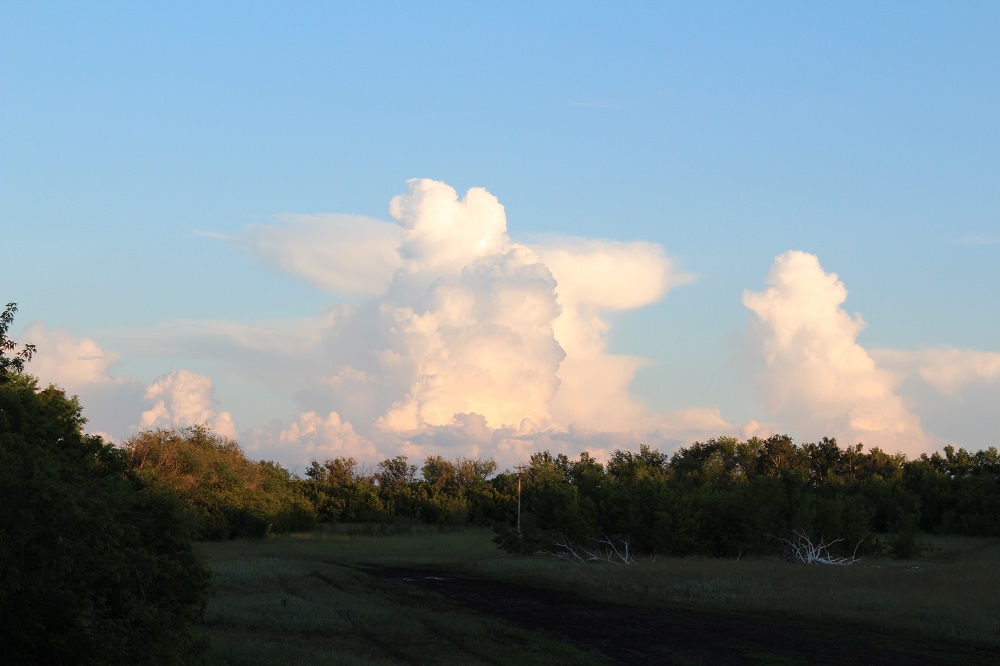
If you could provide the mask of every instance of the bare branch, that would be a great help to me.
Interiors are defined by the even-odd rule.
[[[785,544],[785,560],[794,563],[833,565],[838,566],[849,566],[859,561],[857,554],[858,548],[867,536],[861,539],[856,545],[852,555],[845,557],[836,557],[830,554],[830,547],[844,539],[838,539],[827,541],[822,539],[816,544],[803,530],[797,530],[793,533],[797,539],[792,540],[772,535],[767,535]]]
[[[631,551],[631,542],[629,536],[615,540],[603,535],[600,539],[593,539],[589,548],[574,543],[568,539],[552,541],[554,548],[540,550],[537,554],[543,554],[569,561],[582,562],[605,562],[615,564],[635,564],[636,560]]]

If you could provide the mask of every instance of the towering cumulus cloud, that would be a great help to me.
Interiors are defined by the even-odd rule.
[[[837,275],[825,273],[816,256],[804,252],[790,251],[776,257],[766,280],[768,287],[764,292],[743,292],[743,303],[756,317],[754,328],[762,353],[763,364],[759,376],[772,413],[785,424],[810,436],[826,433],[893,452],[917,453],[927,449],[928,443],[917,417],[909,411],[895,391],[893,375],[877,366],[872,357],[856,340],[865,324],[859,315],[850,315],[841,308],[848,294]]]
[[[527,247],[509,241],[503,206],[484,189],[472,188],[462,201],[454,190],[443,183],[426,180],[410,180],[407,193],[393,199],[389,211],[404,229],[400,253],[403,263],[380,307],[390,318],[391,331],[411,375],[406,395],[392,405],[379,424],[394,431],[450,424],[457,414],[478,413],[493,427],[515,424],[526,418],[547,424],[551,418],[549,407],[558,386],[557,370],[565,354],[553,335],[552,325],[559,313],[552,274]]]
[[[716,410],[685,409],[669,415],[655,414],[630,395],[629,386],[643,359],[609,353],[606,313],[650,305],[694,276],[680,272],[658,244],[547,235],[519,243],[509,236],[504,206],[484,188],[470,188],[463,197],[444,182],[414,178],[388,205],[392,222],[351,215],[284,216],[274,225],[255,225],[232,237],[216,236],[266,264],[339,297],[321,317],[279,322],[178,322],[136,332],[131,346],[152,356],[179,353],[191,358],[211,358],[230,370],[226,392],[257,390],[293,400],[296,413],[263,425],[244,412],[240,441],[250,452],[298,467],[315,458],[349,454],[367,462],[402,453],[416,459],[429,454],[494,457],[509,465],[542,448],[574,454],[586,448],[596,452],[716,434],[728,427]],[[122,385],[128,388],[130,423],[113,425],[117,436],[141,429],[206,423],[225,436],[237,435],[230,413],[217,408],[212,378],[177,369],[145,386],[136,379],[112,380],[107,372],[114,360],[91,341],[52,334],[61,359],[50,370],[87,387]]]
[[[444,182],[414,178],[389,206],[395,232],[376,219],[343,216],[287,217],[275,227],[253,227],[232,242],[268,264],[342,296],[366,297],[339,303],[320,324],[320,341],[295,393],[302,413],[284,434],[259,435],[264,448],[309,441],[308,447],[323,446],[317,439],[328,435],[335,450],[376,446],[380,454],[429,451],[467,455],[491,455],[531,446],[530,441],[562,442],[551,435],[573,427],[590,433],[641,429],[656,421],[627,391],[641,359],[609,354],[603,312],[641,307],[662,298],[670,288],[693,278],[677,271],[658,244],[546,236],[525,244],[510,239],[504,206],[484,188],[472,188],[462,197]],[[304,420],[336,426],[324,428],[301,428]],[[359,257],[367,257],[364,270],[355,270]]]

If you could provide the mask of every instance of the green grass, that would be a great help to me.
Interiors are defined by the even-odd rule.
[[[395,664],[400,663],[489,664],[595,663],[595,659],[584,651],[487,617],[462,612],[414,586],[391,582],[365,572],[362,567],[437,566],[456,568],[499,554],[492,546],[487,533],[480,531],[444,532],[414,529],[392,533],[376,532],[336,533],[201,545],[214,573],[214,590],[206,613],[205,628],[212,645],[210,660],[217,664]]]
[[[534,586],[573,590],[602,601],[657,606],[685,606],[864,627],[881,631],[1000,648],[1000,539],[930,539],[935,549],[917,561],[869,560],[847,567],[794,565],[763,559],[737,561],[699,558],[644,560],[635,565],[577,564],[541,558],[515,558],[495,549],[488,531],[474,529],[446,531],[417,527],[341,527],[336,530],[262,540],[201,544],[214,573],[214,589],[204,624],[213,645],[211,659],[217,664],[594,663],[589,653],[487,616],[467,613],[417,586],[395,583],[370,574],[371,568],[427,568],[514,581]]]

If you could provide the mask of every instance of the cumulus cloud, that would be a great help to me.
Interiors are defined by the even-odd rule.
[[[494,453],[516,437],[528,439],[573,428],[607,432],[658,425],[662,421],[629,394],[628,387],[643,359],[608,353],[606,311],[639,308],[662,299],[669,290],[695,277],[678,269],[660,246],[652,243],[546,236],[519,243],[510,238],[504,206],[484,188],[471,188],[462,196],[444,182],[415,178],[388,205],[394,231],[375,219],[341,216],[286,217],[273,228],[254,227],[239,236],[241,245],[259,259],[344,296],[368,295],[367,300],[339,303],[322,320],[319,346],[311,351],[296,398],[304,413],[334,414],[379,451],[423,451],[435,446]],[[356,284],[347,281],[360,257],[372,257],[373,266]],[[299,438],[260,434],[269,446],[299,447]]]
[[[662,299],[669,290],[693,280],[655,243],[540,235],[520,243],[510,238],[504,206],[484,188],[471,188],[462,196],[444,182],[415,178],[389,203],[390,222],[349,215],[285,215],[273,225],[254,225],[232,238],[220,238],[265,264],[343,298],[318,317],[287,322],[173,322],[151,330],[119,333],[119,342],[131,355],[213,359],[240,387],[292,397],[298,412],[289,419],[251,426],[240,439],[248,450],[300,467],[315,458],[351,455],[364,460],[403,453],[417,459],[434,452],[450,456],[492,456],[509,465],[542,448],[575,454],[586,448],[596,453],[645,444],[678,443],[693,433],[703,437],[733,430],[715,408],[655,414],[631,395],[628,387],[644,359],[609,353],[607,312],[643,307]],[[142,409],[134,427],[172,427],[206,422],[222,434],[234,436],[233,418],[216,404],[212,379],[179,369],[141,388]]]
[[[856,340],[865,324],[859,314],[851,315],[841,307],[847,296],[847,290],[836,274],[824,272],[816,255],[790,250],[776,257],[766,280],[768,288],[761,292],[744,291],[742,304],[755,314],[753,329],[760,353],[759,379],[770,412],[782,422],[813,437],[829,434],[851,441],[862,441],[871,446],[913,454],[927,450],[931,446],[918,418],[895,391],[897,380],[891,372],[877,366],[873,358]]]
[[[110,440],[121,438],[137,425],[139,413],[145,408],[144,385],[134,378],[113,376],[112,371],[118,362],[118,355],[106,351],[92,338],[78,338],[66,328],[49,329],[46,325],[36,322],[25,328],[21,337],[37,346],[37,352],[28,367],[28,372],[37,377],[42,385],[53,384],[80,398],[84,416],[88,421],[86,428],[89,433],[98,434]]]
[[[200,424],[207,424],[222,435],[236,437],[236,432],[229,413],[216,411],[213,384],[210,378],[184,370],[177,370],[158,378],[148,387],[134,377],[114,377],[111,371],[118,361],[118,355],[106,351],[92,338],[79,338],[64,328],[50,329],[40,322],[26,327],[22,336],[36,344],[38,351],[28,369],[43,384],[52,383],[79,397],[87,423],[87,431],[113,441],[118,440],[142,428],[169,428]]]
[[[409,181],[407,194],[394,198],[389,210],[406,230],[401,248],[403,263],[380,307],[387,316],[396,345],[388,359],[399,369],[399,358],[411,376],[406,397],[394,403],[378,424],[393,431],[447,425],[460,413],[479,413],[494,427],[519,423],[523,418],[550,421],[549,406],[559,384],[557,374],[564,352],[553,335],[552,325],[559,312],[552,275],[529,248],[509,241],[503,207],[487,191],[474,187],[461,201],[453,189],[438,181]]]
[[[484,258],[503,254],[511,244],[507,235],[505,210],[494,195],[479,187],[470,188],[462,200],[453,188],[442,182],[425,179],[411,179],[407,181],[407,192],[391,199],[389,213],[403,228],[403,241],[400,252],[406,274],[428,272],[439,275],[455,274]]]
[[[879,364],[893,372],[900,380],[899,391],[919,413],[926,429],[941,439],[972,449],[1000,444],[1000,379],[1000,353],[947,347],[935,347],[916,350],[897,350],[885,349],[873,350],[872,354]]]
[[[636,449],[641,443],[665,450],[717,435],[762,436],[786,431],[804,440],[828,435],[913,455],[941,442],[936,433],[1000,433],[1000,353],[953,349],[867,350],[857,342],[865,322],[843,309],[848,292],[836,275],[824,271],[815,255],[790,251],[775,258],[763,291],[743,293],[743,304],[751,312],[756,381],[767,413],[742,425],[728,421],[717,407],[694,407],[657,414],[628,390],[644,359],[609,352],[609,313],[653,305],[674,288],[695,281],[658,244],[560,236],[510,237],[504,206],[484,188],[471,188],[463,197],[444,182],[414,178],[388,206],[392,222],[347,215],[284,216],[274,225],[257,225],[225,240],[272,268],[284,271],[336,296],[327,311],[298,320],[245,323],[220,321],[174,322],[149,330],[118,332],[118,350],[129,356],[212,359],[229,382],[218,386],[256,396],[238,417],[251,426],[238,439],[249,452],[301,470],[310,460],[349,455],[369,464],[400,453],[418,461],[428,455],[494,457],[503,466],[514,465],[540,449],[574,456],[584,449],[603,460],[615,449]],[[141,427],[178,427],[205,422],[224,435],[236,437],[231,405],[222,410],[212,378],[179,369],[146,384],[137,379],[112,375],[118,358],[90,339],[35,324],[20,336],[40,348],[31,371],[78,394],[95,431],[123,436]]]
[[[291,467],[304,469],[311,460],[321,461],[342,456],[354,458],[362,462],[370,462],[381,458],[384,454],[379,451],[374,443],[355,431],[353,425],[343,421],[335,411],[322,416],[314,412],[301,412],[287,427],[281,421],[275,421],[255,430],[246,437],[244,445],[247,451],[259,458],[280,460]]]
[[[560,313],[553,325],[555,335],[566,352],[566,357],[559,370],[560,390],[552,404],[556,421],[563,424],[578,423],[607,430],[621,430],[650,426],[659,418],[631,396],[628,387],[644,360],[640,358],[609,353],[607,346],[608,324],[602,317],[602,312],[637,308],[659,301],[670,289],[694,281],[695,275],[679,270],[659,245],[646,242],[622,242],[571,237],[539,236],[531,247],[555,277]]]
[[[491,428],[516,427],[526,418],[541,428],[567,428],[571,423],[604,429],[636,427],[636,419],[649,418],[644,407],[629,396],[628,386],[643,359],[613,355],[607,352],[608,326],[601,312],[636,308],[658,301],[670,289],[694,278],[678,270],[658,244],[549,236],[524,244],[511,241],[503,205],[483,188],[472,188],[462,197],[444,182],[415,178],[406,183],[406,192],[393,198],[388,209],[399,230],[399,239],[385,242],[399,257],[379,265],[396,266],[389,281],[370,281],[387,286],[366,303],[339,305],[325,323],[323,351],[314,363],[314,381],[298,392],[303,408],[320,413],[336,412],[351,422],[399,433],[449,426],[459,414],[480,415]],[[310,257],[324,257],[323,264],[308,274],[339,273],[335,257],[317,244],[329,243],[348,256],[356,238],[372,238],[361,230],[346,235],[340,222],[322,230],[292,227],[285,221],[280,226],[283,247],[295,250],[309,246]],[[310,225],[342,219],[338,216],[317,216]],[[305,257],[287,261],[286,266],[308,265]],[[255,227],[254,236],[271,239],[272,233]]]
[[[941,393],[947,396],[954,396],[970,384],[1000,382],[1000,353],[944,347],[937,347],[913,351],[901,350],[873,350],[873,355],[883,364],[901,374],[908,376],[915,376]]]
[[[670,289],[691,282],[697,277],[693,274],[679,270],[674,261],[667,256],[662,246],[646,241],[629,242],[553,235],[534,235],[528,243],[542,262],[557,276],[559,299],[577,306],[587,306],[605,310],[627,310],[649,305],[662,299]]]
[[[94,339],[76,337],[66,328],[49,329],[43,323],[34,323],[25,328],[22,336],[36,345],[37,353],[30,366],[30,372],[45,383],[51,383],[70,389],[75,389],[93,383],[121,382],[110,377],[109,371],[118,361],[118,356],[105,352]]]
[[[218,434],[235,439],[236,433],[231,416],[228,412],[216,412],[213,381],[208,377],[185,370],[177,370],[158,378],[146,388],[145,395],[146,399],[154,403],[152,408],[142,413],[139,426],[144,429],[161,428],[180,428],[193,425],[207,424]]]

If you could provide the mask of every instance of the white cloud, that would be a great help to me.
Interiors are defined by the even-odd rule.
[[[657,302],[672,288],[692,282],[697,276],[691,273],[680,271],[659,244],[642,241],[623,242],[619,241],[553,235],[537,235],[529,237],[528,245],[557,278],[560,300],[578,306],[587,306],[605,310],[624,310],[637,308]]]
[[[476,187],[468,190],[464,199],[460,199],[456,191],[445,183],[426,179],[409,179],[406,193],[393,198],[389,208],[390,214],[403,228],[403,241],[400,251],[404,272],[409,273],[430,272],[439,275],[454,275],[483,258],[503,254],[509,247],[504,208],[495,197],[484,189]]]
[[[952,396],[968,385],[976,382],[987,383],[1000,382],[1000,353],[961,349],[950,347],[938,347],[914,351],[894,350],[873,350],[873,355],[883,364],[906,376],[915,375],[944,395]]]
[[[30,366],[30,372],[44,383],[51,383],[73,390],[91,383],[102,383],[120,381],[111,378],[109,371],[119,360],[115,354],[107,353],[91,338],[77,338],[66,328],[48,329],[44,324],[34,323],[25,328],[22,336],[36,345],[37,352]]]
[[[121,438],[136,426],[139,414],[145,405],[143,395],[145,388],[142,383],[131,377],[113,377],[111,371],[118,361],[118,355],[104,351],[97,342],[89,338],[78,338],[65,328],[50,329],[41,322],[26,327],[22,335],[26,341],[36,345],[37,351],[27,369],[42,385],[53,384],[62,388],[69,394],[79,396],[84,416],[88,421],[86,428],[91,434],[99,434],[111,441]]]
[[[677,270],[660,245],[546,236],[528,246],[510,240],[503,206],[486,189],[472,188],[462,197],[446,183],[424,179],[408,180],[406,192],[392,199],[389,211],[401,229],[397,267],[386,290],[366,303],[340,306],[324,325],[322,351],[313,361],[313,374],[298,394],[304,409],[321,413],[335,411],[350,422],[397,432],[449,426],[457,414],[479,414],[493,428],[516,425],[526,418],[542,427],[567,427],[573,423],[604,430],[637,427],[636,419],[656,420],[628,394],[628,386],[643,359],[608,354],[608,327],[600,313],[644,306],[660,299],[669,289],[694,278]],[[327,251],[315,245],[329,242],[348,255],[356,238],[370,238],[363,231],[342,235],[332,226],[324,235],[282,224],[285,248],[304,248],[296,234],[308,237],[311,252],[320,257]],[[253,232],[262,238],[272,235],[258,228]]]
[[[285,215],[279,224],[271,226],[259,225],[249,227],[231,241],[268,265],[301,278],[323,290],[342,295],[372,295],[384,292],[399,264],[398,249],[402,234],[397,225],[362,216],[350,215]]]
[[[924,433],[964,432],[955,420],[1000,394],[1000,353],[939,348],[910,352],[864,349],[857,340],[865,322],[842,309],[848,292],[835,274],[826,274],[813,254],[789,251],[776,258],[762,292],[744,292],[743,303],[754,315],[756,374],[767,413],[740,426],[727,420],[716,406],[654,413],[628,389],[644,358],[609,353],[609,312],[645,307],[662,299],[671,289],[694,281],[658,244],[546,235],[515,243],[509,235],[503,205],[485,189],[473,188],[462,197],[445,183],[417,179],[389,204],[395,224],[357,216],[287,216],[272,227],[250,227],[234,243],[262,261],[338,295],[364,298],[336,303],[319,316],[297,320],[249,323],[218,321],[169,323],[150,330],[117,334],[128,355],[211,359],[229,381],[225,390],[265,395],[240,420],[275,402],[283,406],[258,418],[295,413],[291,419],[250,426],[240,441],[248,450],[297,466],[322,458],[348,454],[368,462],[402,453],[417,461],[428,455],[494,457],[509,466],[542,449],[574,456],[584,449],[601,459],[617,448],[635,449],[640,444],[669,448],[726,433],[746,437],[784,432],[806,439],[827,435],[914,454],[942,441]],[[205,422],[226,436],[236,436],[232,416],[216,404],[213,379],[178,369],[150,383],[110,374],[118,358],[89,339],[36,325],[25,330],[24,338],[40,346],[33,371],[79,395],[94,429],[120,437],[140,427],[175,427]],[[978,432],[1000,429],[978,419]]]
[[[631,428],[651,426],[658,418],[632,397],[627,388],[644,361],[640,358],[608,353],[607,337],[610,327],[601,315],[603,311],[633,309],[653,303],[663,298],[669,289],[694,281],[695,275],[678,270],[659,245],[646,242],[622,242],[571,237],[546,236],[537,238],[531,246],[542,262],[552,271],[557,284],[556,291],[561,311],[553,326],[555,336],[566,352],[566,358],[559,369],[560,389],[553,403],[553,411],[556,421],[565,425],[572,423],[608,430],[627,430]]]
[[[117,334],[129,355],[212,359],[229,378],[227,393],[253,386],[294,398],[298,413],[284,424],[277,420],[245,430],[241,442],[248,450],[296,465],[336,455],[352,455],[363,460],[403,453],[417,460],[433,452],[453,456],[493,456],[510,465],[543,448],[574,455],[587,448],[599,455],[620,447],[681,443],[690,435],[705,437],[734,430],[714,408],[657,415],[630,395],[629,385],[644,359],[608,353],[606,312],[643,307],[662,299],[671,288],[692,281],[656,244],[554,236],[535,237],[528,245],[510,240],[504,208],[486,189],[472,188],[462,197],[446,183],[416,178],[389,205],[395,223],[344,215],[286,216],[273,226],[252,226],[230,241],[257,259],[338,295],[364,298],[336,304],[320,317],[284,322],[172,322],[150,330]],[[223,435],[235,436],[232,417],[216,405],[214,383],[209,377],[177,369],[145,387],[130,379],[144,406],[133,413],[132,427],[176,427],[206,422]],[[96,365],[92,376],[105,378],[113,357],[88,351]]]
[[[381,459],[382,455],[370,440],[356,432],[352,424],[343,421],[337,412],[330,412],[325,417],[313,412],[301,412],[286,428],[279,422],[272,422],[247,435],[243,440],[245,449],[255,457],[269,459],[277,459],[292,468],[304,469],[311,460],[322,461],[342,456],[353,457],[359,461],[369,463]]]
[[[295,395],[303,413],[334,414],[381,451],[419,451],[445,443],[456,431],[486,454],[530,422],[534,434],[586,429],[601,433],[662,426],[663,419],[632,398],[627,387],[644,360],[607,352],[608,325],[601,313],[642,307],[660,299],[672,288],[692,280],[656,244],[553,236],[537,237],[526,245],[510,240],[504,208],[486,189],[472,188],[462,197],[444,182],[414,178],[389,206],[399,237],[382,230],[370,233],[363,227],[381,222],[342,216],[287,218],[273,230],[257,226],[239,237],[277,242],[286,258],[279,262],[262,251],[259,243],[244,246],[260,258],[343,295],[368,294],[369,300],[339,305],[321,322],[315,321],[321,342],[290,362],[300,383]],[[369,242],[378,237],[397,257],[377,260],[378,269],[359,287],[322,271],[340,265],[334,256],[371,256]],[[288,446],[290,456],[302,448],[298,438],[273,435],[268,446]],[[481,435],[473,437],[469,428],[482,421]]]
[[[400,347],[394,350],[406,357],[412,376],[406,397],[394,405],[380,422],[385,427],[396,430],[451,423],[455,414],[477,412],[495,427],[519,422],[523,418],[550,421],[549,406],[558,387],[557,371],[564,354],[553,334],[552,324],[558,312],[551,275],[525,248],[512,248],[505,253],[478,260],[455,279],[440,278],[430,286],[427,310],[417,310],[409,303],[388,303],[384,306],[391,311]]]
[[[235,439],[236,433],[231,416],[228,412],[216,412],[213,381],[208,377],[185,370],[176,370],[168,374],[160,377],[147,387],[145,394],[146,399],[154,402],[152,408],[142,413],[139,426],[144,429],[161,428],[179,428],[194,425],[206,424],[218,434]]]
[[[43,324],[35,323],[25,329],[23,336],[37,345],[38,351],[28,369],[43,384],[53,383],[80,398],[84,416],[88,419],[87,430],[112,441],[120,439],[140,428],[171,428],[205,423],[224,436],[235,437],[236,433],[229,413],[215,411],[214,387],[210,378],[184,370],[176,370],[146,386],[134,377],[113,377],[110,373],[119,356],[105,351],[91,338],[78,338],[65,328],[49,329]]]
[[[1000,353],[943,347],[916,350],[872,350],[874,358],[898,377],[900,382],[899,391],[920,415],[926,429],[941,439],[973,450],[1000,444],[1000,390]]]
[[[848,441],[864,441],[867,445],[912,454],[927,450],[931,446],[918,418],[895,391],[897,380],[890,372],[877,366],[872,356],[855,340],[865,324],[859,315],[850,315],[841,308],[848,294],[836,274],[824,272],[816,255],[791,250],[776,257],[766,281],[768,288],[762,292],[744,291],[743,303],[756,317],[753,328],[760,346],[761,362],[758,377],[771,413],[795,430],[807,431],[809,436],[833,435]]]
[[[404,455],[417,465],[431,454],[453,457],[494,458],[503,470],[524,462],[535,452],[546,450],[554,454],[562,453],[574,459],[584,450],[600,461],[606,461],[614,450],[636,450],[643,444],[668,452],[693,441],[728,434],[740,435],[740,428],[724,421],[716,409],[690,409],[664,415],[662,428],[609,431],[576,425],[565,427],[543,427],[527,418],[519,424],[494,428],[479,414],[456,414],[450,423],[404,430],[392,430],[377,428],[357,429],[334,412],[324,420],[314,412],[300,414],[288,427],[277,421],[255,431],[244,433],[241,443],[256,457],[275,458],[294,469],[305,469],[310,461],[342,456],[351,456],[370,465],[389,457]]]

